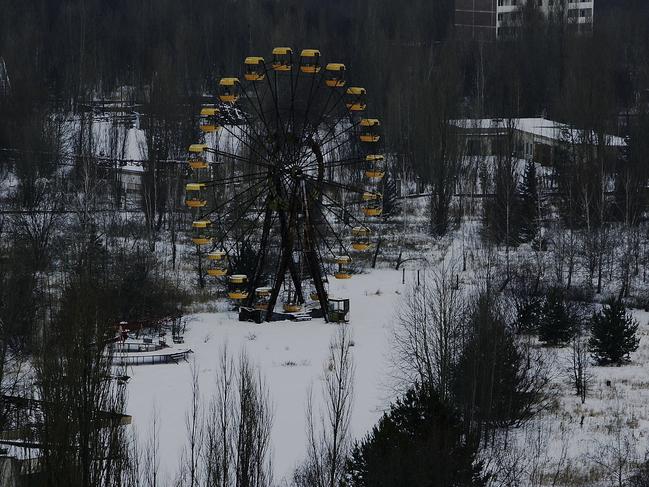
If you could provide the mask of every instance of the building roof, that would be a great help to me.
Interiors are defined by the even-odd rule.
[[[580,143],[583,139],[585,133],[581,130],[569,127],[569,125],[543,118],[516,118],[512,119],[466,119],[452,120],[451,124],[457,127],[469,130],[482,132],[485,134],[496,132],[508,128],[512,128],[518,131],[557,141],[562,141],[576,143]],[[626,141],[621,137],[606,134],[606,146],[622,147],[626,146]],[[592,134],[591,140],[596,140],[596,135]]]

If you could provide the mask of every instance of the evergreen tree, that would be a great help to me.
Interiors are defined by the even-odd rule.
[[[629,359],[629,353],[638,349],[639,341],[636,335],[638,323],[631,314],[627,314],[624,304],[619,300],[610,300],[603,309],[593,315],[592,326],[592,334],[589,343],[592,354],[599,365],[612,364],[621,364]]]
[[[479,440],[485,439],[496,428],[504,428],[516,425],[532,416],[543,399],[543,388],[547,380],[543,364],[526,349],[516,343],[515,336],[506,323],[500,302],[484,294],[478,300],[473,311],[471,319],[472,333],[462,353],[453,378],[453,388],[454,398],[461,410],[463,417],[463,424],[469,437]]]
[[[532,296],[516,303],[516,313],[515,328],[517,333],[521,334],[538,332],[539,326],[543,311],[543,303],[542,299],[536,296]]]
[[[536,174],[536,164],[530,159],[527,163],[525,169],[524,177],[519,189],[519,217],[520,221],[519,226],[519,238],[521,242],[529,242],[533,240],[537,237],[539,229],[539,198]]]
[[[480,473],[483,464],[476,462],[477,444],[467,441],[463,435],[458,415],[442,401],[437,392],[426,386],[416,386],[398,400],[382,418],[365,440],[355,446],[347,464],[346,487],[398,487],[402,486],[417,487],[448,487],[485,486],[485,480]]]
[[[556,346],[568,342],[574,334],[578,326],[580,318],[576,310],[568,304],[565,299],[563,291],[557,288],[553,288],[548,292],[539,322],[539,339],[549,346]]]
[[[398,215],[401,210],[401,201],[398,195],[397,182],[392,171],[387,171],[383,184],[383,217]]]

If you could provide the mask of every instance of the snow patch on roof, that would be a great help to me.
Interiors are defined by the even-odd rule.
[[[578,144],[587,139],[593,141],[592,143],[596,145],[597,135],[591,132],[573,128],[566,124],[542,118],[515,118],[513,119],[466,119],[452,120],[450,125],[469,130],[479,130],[490,131],[510,129],[556,141],[560,141]],[[625,147],[627,142],[621,137],[606,134],[605,144],[608,146],[619,147]]]

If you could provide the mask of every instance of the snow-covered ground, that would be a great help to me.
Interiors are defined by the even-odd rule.
[[[640,349],[632,355],[632,363],[623,367],[592,367],[591,393],[583,406],[568,381],[569,348],[546,350],[547,358],[551,361],[554,378],[552,388],[558,396],[554,406],[513,435],[511,445],[512,457],[499,460],[506,464],[516,460],[520,468],[537,479],[557,475],[571,485],[604,485],[605,468],[598,464],[601,460],[613,461],[615,445],[629,444],[626,454],[630,463],[640,459],[645,453],[649,431],[649,313],[635,310],[634,314],[640,323]],[[338,325],[327,324],[320,320],[300,323],[284,322],[259,325],[239,322],[234,312],[193,314],[185,336],[186,345],[192,349],[200,375],[200,393],[205,405],[212,396],[218,355],[225,343],[233,353],[245,349],[254,363],[260,367],[269,387],[274,409],[273,442],[273,458],[276,481],[290,476],[295,466],[304,457],[306,397],[311,384],[317,394],[330,341]],[[390,338],[395,310],[409,284],[416,280],[416,271],[406,270],[406,285],[402,285],[402,271],[379,269],[347,281],[332,281],[332,295],[351,297],[351,328],[354,344],[353,352],[356,369],[352,433],[357,438],[362,437],[376,422],[393,397],[389,369]],[[127,371],[131,377],[128,408],[140,439],[146,438],[150,432],[154,410],[158,416],[161,468],[169,480],[176,474],[186,437],[185,416],[189,408],[191,393],[191,364],[181,363],[132,367]],[[514,458],[514,444],[524,452],[533,452],[522,460]]]
[[[320,381],[331,338],[339,325],[327,324],[322,320],[298,323],[286,322],[259,325],[239,322],[236,313],[223,312],[197,314],[192,317],[185,335],[185,345],[195,352],[191,360],[195,360],[200,372],[200,394],[206,404],[215,389],[215,374],[219,353],[225,343],[235,354],[244,348],[253,362],[260,367],[267,381],[274,407],[274,421],[272,434],[274,467],[276,480],[291,474],[298,461],[304,458],[305,438],[305,407],[309,386],[313,385],[314,393],[320,389]],[[401,271],[379,269],[367,274],[355,276],[351,281],[332,281],[330,291],[333,296],[351,298],[350,327],[354,344],[353,351],[356,370],[352,434],[359,438],[377,421],[390,399],[387,369],[390,333],[395,307],[404,288]],[[186,438],[185,417],[191,399],[191,365],[182,363],[129,367],[128,374],[132,376],[129,387],[128,413],[133,416],[133,423],[140,437],[146,437],[151,430],[153,411],[157,412],[160,435],[161,468],[169,478],[175,474]],[[417,278],[413,271],[406,271],[406,282]]]

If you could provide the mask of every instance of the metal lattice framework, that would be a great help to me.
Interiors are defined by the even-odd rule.
[[[227,281],[229,298],[242,305],[267,310],[266,317],[271,320],[278,298],[283,297],[285,312],[299,312],[308,298],[321,306],[326,320],[328,307],[328,269],[337,280],[352,278],[352,252],[366,252],[371,246],[371,222],[382,215],[382,195],[380,188],[385,173],[384,158],[380,150],[380,121],[366,117],[366,89],[349,86],[345,78],[346,67],[340,63],[322,64],[319,50],[305,49],[296,57],[291,48],[274,48],[271,64],[261,57],[245,58],[243,78],[222,78],[219,83],[218,102],[201,108],[202,142],[190,146],[188,163],[191,169],[191,182],[186,185],[186,203],[193,211],[193,243],[209,262],[207,274]]]

